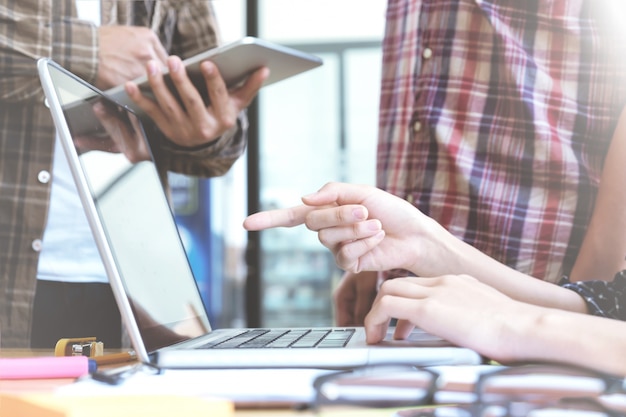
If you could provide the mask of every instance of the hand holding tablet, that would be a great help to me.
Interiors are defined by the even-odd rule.
[[[242,82],[254,71],[264,66],[269,68],[270,74],[262,85],[266,86],[322,65],[322,61],[319,57],[291,48],[253,37],[246,37],[235,42],[208,50],[183,61],[188,75],[191,80],[202,95],[204,100],[208,103],[208,98],[203,77],[200,70],[200,64],[207,60],[213,61],[217,67],[227,86],[231,88]],[[120,104],[127,106],[136,112],[141,114],[141,111],[127,95],[122,84],[106,91],[107,94]],[[144,95],[151,97],[151,91],[145,75],[134,80]],[[164,79],[176,95],[166,70]]]

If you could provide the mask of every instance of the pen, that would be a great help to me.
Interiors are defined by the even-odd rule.
[[[39,379],[62,378],[77,378],[96,371],[97,365],[94,360],[84,356],[77,356],[59,357],[54,356],[50,357],[16,358],[0,358],[0,380],[5,379]]]
[[[131,351],[112,354],[108,354],[100,356],[96,356],[92,358],[99,365],[112,364],[128,362],[136,360],[136,356],[135,352],[131,350]]]
[[[95,372],[91,374],[91,378],[97,381],[103,382],[112,385],[118,385],[129,377],[134,374],[140,370],[139,364],[132,364],[134,365],[129,365],[112,369],[107,369],[100,371]]]

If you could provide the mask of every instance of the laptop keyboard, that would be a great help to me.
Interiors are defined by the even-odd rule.
[[[285,329],[252,329],[236,335],[229,335],[221,339],[217,339],[198,347],[202,349],[213,348],[222,349],[231,348],[344,348],[354,333],[356,329],[295,329],[291,330]]]

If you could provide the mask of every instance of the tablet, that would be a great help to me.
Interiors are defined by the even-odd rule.
[[[253,37],[245,37],[232,43],[217,47],[196,55],[183,61],[189,77],[208,104],[209,100],[204,79],[200,71],[200,64],[207,59],[215,63],[225,81],[227,86],[231,88],[242,82],[253,72],[263,66],[270,68],[270,75],[262,85],[266,86],[322,65],[322,60],[314,55],[268,41]],[[125,93],[124,86],[120,85],[105,92],[119,103],[129,107],[140,115],[141,111]],[[145,75],[134,80],[139,86],[142,92],[149,97],[153,95]],[[177,94],[166,71],[165,80],[177,97]]]

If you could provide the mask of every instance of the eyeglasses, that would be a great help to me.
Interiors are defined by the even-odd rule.
[[[592,416],[625,416],[626,409],[611,403],[605,404],[601,399],[612,394],[625,394],[624,379],[583,368],[547,363],[520,364],[482,373],[478,378],[473,389],[474,398],[471,403],[449,406],[406,408],[437,404],[437,395],[442,389],[443,376],[431,369],[407,365],[367,366],[321,376],[314,381],[315,397],[312,407],[319,412],[335,405],[345,405],[365,407],[405,408],[396,413],[400,417],[439,416],[502,417],[571,415]]]
[[[546,363],[520,364],[481,375],[475,385],[476,404],[473,404],[473,416],[492,415],[516,417],[521,416],[540,416],[552,413],[571,415],[575,413],[582,415],[613,416],[622,416],[623,414],[602,404],[600,397],[624,392],[624,380],[615,376],[594,371],[586,368],[566,365]]]
[[[334,405],[354,405],[375,408],[400,407],[413,406],[432,403],[439,374],[434,371],[409,365],[371,365],[319,376],[314,382],[315,398],[311,408],[318,410],[323,406]]]

